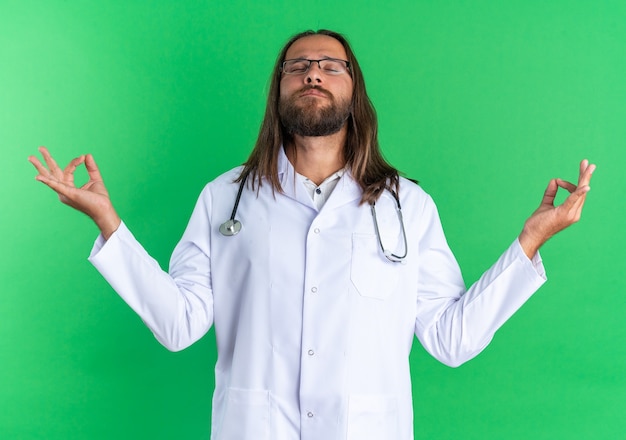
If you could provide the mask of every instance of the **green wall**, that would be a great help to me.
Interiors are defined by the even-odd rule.
[[[550,281],[503,328],[482,355],[456,370],[434,362],[417,343],[412,355],[416,439],[615,439],[626,433],[626,302],[624,221],[626,113],[626,1],[408,1],[179,1],[0,0],[0,147],[2,153],[0,271],[0,433],[1,439],[208,439],[215,354],[213,333],[180,354],[166,351],[85,260],[97,231],[89,219],[60,204],[53,193],[33,179],[35,171],[25,158],[45,144],[63,164],[84,151],[95,154],[119,213],[145,246],[165,267],[204,183],[245,160],[257,134],[271,67],[279,48],[289,35],[307,28],[331,28],[348,34],[361,63],[380,121],[380,137],[386,156],[436,198],[449,241],[470,284],[480,275],[515,238],[527,216],[535,209],[550,177],[576,178],[578,161],[586,156],[598,165],[582,221],[547,244],[542,252]]]

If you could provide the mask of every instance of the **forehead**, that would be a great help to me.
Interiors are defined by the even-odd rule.
[[[329,58],[333,58],[346,59],[347,57],[344,47],[339,41],[332,37],[325,35],[311,35],[296,40],[289,48],[286,53],[285,59],[304,58],[311,58],[316,59],[328,57]]]

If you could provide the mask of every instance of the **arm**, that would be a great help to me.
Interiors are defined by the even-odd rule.
[[[589,183],[596,166],[586,160],[580,162],[579,180],[577,186],[569,182],[559,179],[552,179],[549,183],[539,207],[525,223],[524,227],[519,237],[519,241],[525,254],[530,258],[534,256],[542,245],[551,237],[579,220],[587,194],[590,189]],[[559,187],[567,190],[571,193],[566,200],[560,206],[554,206],[554,201]]]
[[[420,217],[421,229],[419,244],[418,286],[416,310],[415,334],[427,351],[442,363],[455,367],[471,359],[482,351],[489,343],[498,329],[524,304],[545,281],[545,274],[538,255],[531,261],[526,256],[518,241],[514,241],[492,266],[470,288],[466,289],[457,261],[448,246],[435,205],[429,197]]]
[[[581,162],[578,186],[559,179],[553,179],[546,190],[541,205],[526,222],[520,236],[486,273],[466,291],[456,261],[447,246],[435,208],[426,211],[425,230],[420,241],[421,257],[426,264],[420,265],[420,291],[418,297],[415,333],[426,349],[438,359],[447,365],[456,366],[474,357],[488,344],[495,333],[545,281],[545,275],[537,251],[550,237],[577,221],[580,217],[586,194],[589,190],[589,182],[595,167],[585,160]],[[571,193],[564,203],[555,207],[554,200],[559,187],[565,188]]]
[[[99,170],[92,155],[82,155],[72,160],[64,170],[60,168],[45,147],[38,148],[46,162],[47,168],[34,156],[30,156],[28,159],[38,171],[37,180],[45,184],[57,193],[60,201],[89,216],[96,223],[106,241],[119,227],[121,221],[113,207]],[[88,182],[78,189],[74,183],[74,172],[81,163],[85,165],[88,175]]]
[[[203,336],[213,324],[213,293],[211,284],[209,231],[210,227],[206,213],[205,196],[201,196],[182,238],[174,250],[170,264],[169,273],[161,269],[157,261],[149,255],[123,223],[107,242],[99,237],[88,259],[120,296],[141,318],[159,342],[171,351],[178,351],[187,347]]]
[[[209,230],[207,210],[204,200],[200,200],[184,236],[174,252],[169,274],[161,269],[157,261],[148,254],[121,221],[113,207],[97,166],[91,155],[82,155],[72,160],[64,170],[60,169],[46,148],[41,146],[40,151],[48,168],[32,155],[29,160],[39,172],[36,179],[47,185],[56,192],[62,202],[84,213],[94,220],[101,231],[89,259],[114,289],[139,316],[163,345],[173,351],[180,350],[190,345],[206,333],[213,323],[213,300],[210,279],[210,268],[208,234],[197,233]],[[81,163],[85,165],[89,178],[88,182],[80,188],[74,186],[74,172]]]

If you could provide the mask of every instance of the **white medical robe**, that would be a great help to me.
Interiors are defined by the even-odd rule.
[[[161,343],[171,350],[180,350],[200,339],[214,324],[218,352],[212,413],[212,440],[408,440],[414,438],[409,356],[415,334],[427,351],[444,363],[454,367],[475,356],[488,344],[497,329],[533,294],[546,278],[538,256],[529,261],[516,240],[479,280],[467,292],[457,263],[447,244],[434,203],[418,185],[402,179],[400,197],[409,250],[403,264],[387,261],[377,242],[369,204],[359,204],[362,191],[346,171],[319,212],[282,151],[278,170],[284,194],[274,193],[267,182],[258,191],[244,190],[237,214],[244,227],[236,236],[221,236],[218,226],[230,217],[238,187],[233,181],[240,169],[232,170],[205,186],[182,238],[173,253],[168,274],[143,249],[123,223],[106,243],[100,236],[89,259],[147,325]],[[403,243],[394,200],[387,191],[375,205],[383,245],[392,252],[403,254]]]

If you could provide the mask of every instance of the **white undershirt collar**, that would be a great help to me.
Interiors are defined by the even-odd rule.
[[[345,168],[344,168],[334,173],[327,178],[319,185],[316,184],[308,178],[300,174],[297,174],[299,177],[317,209],[320,210],[330,195],[345,172]]]

